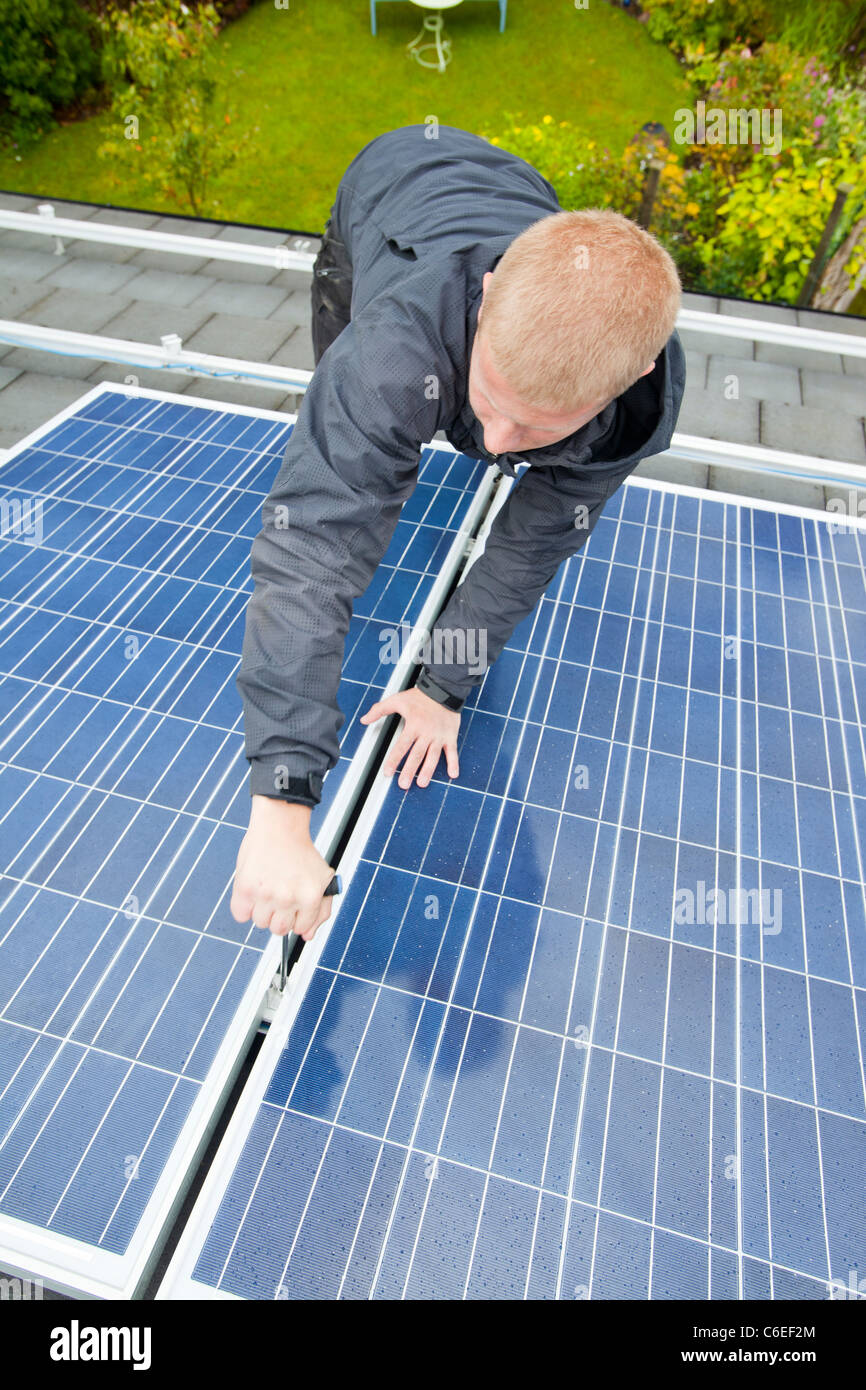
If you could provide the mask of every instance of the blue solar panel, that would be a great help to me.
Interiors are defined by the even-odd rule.
[[[389,787],[283,1045],[269,1037],[256,1068],[247,1134],[219,1155],[161,1296],[372,1298],[826,1299],[831,1280],[846,1286],[866,1240],[859,1176],[866,1162],[863,1030],[866,971],[863,854],[866,841],[866,532],[835,533],[821,517],[630,483],[615,496],[582,553],[570,561],[465,708],[458,781],[439,773],[427,789]]]
[[[234,863],[249,814],[248,764],[243,754],[242,709],[236,683],[250,579],[250,547],[292,429],[287,418],[105,386],[0,466],[0,493],[9,515],[31,520],[0,535],[0,716],[0,862],[4,875],[0,922],[0,1262],[26,1263],[27,1230],[48,1232],[120,1257],[159,1233],[152,1203],[161,1182],[177,1182],[175,1147],[202,1094],[271,938],[250,924],[236,924],[228,909]],[[339,700],[345,715],[340,762],[329,775],[311,826],[315,835],[336,796],[364,730],[356,718],[382,693],[394,669],[380,664],[372,626],[416,622],[486,468],[445,448],[429,448],[385,559],[351,621]]]

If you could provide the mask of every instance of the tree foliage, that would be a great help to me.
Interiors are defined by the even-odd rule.
[[[111,97],[112,134],[99,146],[99,157],[112,161],[136,160],[136,174],[145,186],[201,215],[208,208],[208,189],[213,178],[234,163],[246,148],[253,132],[238,132],[235,109],[224,103],[221,94],[229,89],[224,61],[218,56],[214,42],[219,28],[219,17],[213,4],[202,4],[193,10],[180,0],[144,0],[129,10],[110,4],[102,18],[104,31],[103,76]]]

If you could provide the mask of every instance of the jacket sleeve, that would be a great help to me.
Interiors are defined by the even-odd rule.
[[[262,510],[262,527],[252,546],[251,565],[254,589],[248,603],[238,686],[243,701],[245,752],[251,766],[250,792],[313,805],[320,800],[322,779],[339,758],[338,733],[344,719],[336,700],[353,600],[364,592],[389,544],[403,504],[414,490],[423,440],[432,420],[429,406],[407,375],[405,345],[386,321],[361,322],[363,314],[346,327],[321,358],[305,395],[278,474]]]
[[[431,633],[428,648],[432,660],[423,665],[417,688],[441,700],[440,690],[462,701],[480,684],[520,622],[530,613],[562,563],[579,550],[590,535],[606,501],[637,465],[637,459],[624,466],[581,472],[567,465],[531,466],[516,483],[490,527],[484,550],[465,574]]]

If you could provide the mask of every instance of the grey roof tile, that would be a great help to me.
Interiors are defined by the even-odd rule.
[[[182,305],[170,306],[160,302],[142,300],[133,302],[119,309],[115,300],[114,306],[115,312],[102,329],[105,336],[137,342],[158,344],[163,336],[170,333],[178,333],[183,341],[199,330],[211,316],[208,310],[195,305],[191,306]]]
[[[315,365],[311,331],[308,323],[306,328],[296,328],[283,343],[277,351],[272,354],[269,360],[279,365],[310,371],[314,370]]]
[[[63,329],[85,333],[100,333],[107,321],[117,313],[117,303],[115,297],[104,295],[91,295],[72,290],[57,288],[41,294],[37,301],[15,315],[20,322],[52,328]]]
[[[727,400],[719,390],[698,390],[686,391],[677,424],[677,432],[687,434],[753,444],[757,444],[759,427],[759,402],[746,396],[736,400]]]
[[[21,369],[9,367],[5,365],[0,365],[0,391],[4,388],[17,377],[21,374]]]
[[[796,368],[752,360],[729,357],[710,356],[707,378],[707,389],[723,395],[730,378],[736,377],[736,388],[740,395],[760,399],[772,400],[800,405],[801,397],[799,374]]]
[[[157,224],[162,220],[159,214],[131,209],[109,208],[99,208],[92,220],[96,222],[104,222],[110,224],[149,230],[157,229]]]
[[[839,354],[825,352],[815,349],[762,342],[755,342],[755,355],[757,360],[800,368],[813,367],[819,370],[842,372],[842,363]]]
[[[177,270],[173,271],[142,270],[130,284],[128,293],[130,298],[168,305],[187,305],[210,289],[214,283],[211,277],[189,273],[181,273]]]
[[[269,283],[272,287],[280,288],[287,292],[299,292],[306,296],[308,303],[311,291],[312,277],[310,272],[299,270],[280,270]]]
[[[48,279],[52,285],[77,290],[84,293],[110,295],[127,286],[140,272],[139,267],[132,264],[118,264],[81,258],[67,260],[53,271]]]
[[[215,313],[236,314],[253,317],[283,319],[276,311],[289,298],[283,290],[266,284],[248,283],[242,284],[211,280],[210,284],[196,299],[195,303]]]
[[[54,292],[51,286],[38,281],[22,282],[3,273],[0,277],[0,318],[17,319],[23,317],[24,312],[32,305],[45,299]],[[6,259],[0,251],[0,271],[5,271]]]
[[[728,299],[721,299],[720,304],[720,312],[726,316],[765,320],[770,322],[787,323],[793,326],[797,326],[797,312],[795,308],[787,306],[750,302]]]
[[[818,329],[823,331],[844,333],[859,336],[866,336],[866,320],[855,316],[831,313],[814,310],[800,309],[796,311],[799,326]]]
[[[866,413],[866,386],[861,377],[851,375],[841,376],[835,373],[821,372],[811,368],[807,368],[802,370],[803,392],[803,405],[823,409],[839,410],[862,418]]]
[[[308,285],[305,292],[299,290],[284,296],[269,316],[271,320],[277,320],[301,328],[310,326],[311,316],[310,286]]]
[[[267,362],[289,335],[287,325],[276,321],[263,320],[248,316],[216,314],[211,316],[201,329],[194,333],[184,346],[191,350],[263,362]]]
[[[215,279],[234,282],[266,285],[271,283],[280,272],[276,266],[271,266],[225,260],[211,259],[206,262],[203,272]]]
[[[294,236],[276,229],[258,228],[249,226],[233,224],[223,224],[219,229],[215,239],[254,245],[274,245],[289,244],[295,240]]]
[[[217,236],[220,230],[221,224],[192,218],[159,216],[151,230],[166,232],[178,235],[199,237],[205,240]]]
[[[5,257],[6,253],[16,250],[44,252],[53,254],[55,249],[55,242],[41,234],[30,231],[23,231],[7,228],[0,228],[0,256]]]
[[[57,269],[62,258],[54,256],[50,250],[30,251],[21,249],[8,251],[0,247],[0,273],[5,278],[19,281],[42,281]],[[47,242],[47,247],[52,244]]]
[[[91,384],[77,379],[46,373],[42,370],[36,372],[23,372],[1,391],[3,431],[16,431],[15,441],[19,440],[91,389]]]
[[[683,307],[702,312],[718,312],[720,302],[718,297],[696,292],[683,291],[682,300]]]
[[[5,192],[0,192],[0,209],[11,211],[29,212],[36,211],[38,204],[42,200],[30,195]]]
[[[697,389],[704,389],[706,382],[708,355],[686,348],[685,352],[686,370],[686,390]]]
[[[765,446],[823,458],[866,463],[866,443],[862,421],[838,411],[792,406],[763,402],[761,406],[761,442]]]
[[[62,239],[65,248],[64,255],[71,260],[84,259],[107,263],[124,264],[134,259],[136,252],[135,247],[68,238]]]

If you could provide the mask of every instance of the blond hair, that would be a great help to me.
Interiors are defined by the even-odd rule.
[[[579,409],[615,398],[635,382],[663,348],[674,329],[681,298],[680,280],[672,258],[653,236],[626,217],[611,210],[593,209],[554,213],[528,226],[507,248],[488,283],[478,326],[494,366],[514,393],[537,408],[555,410]]]

